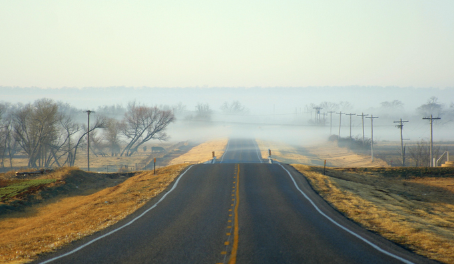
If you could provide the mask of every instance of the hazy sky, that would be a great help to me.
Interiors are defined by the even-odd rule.
[[[115,86],[185,87],[192,86],[252,87],[257,86],[329,86],[362,85],[432,87],[454,87],[454,0],[383,0],[263,1],[172,1],[14,1],[0,0],[0,86],[77,87],[98,86],[102,87]]]

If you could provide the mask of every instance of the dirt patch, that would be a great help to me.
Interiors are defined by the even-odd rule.
[[[454,178],[446,173],[444,178],[427,177],[417,178],[407,178],[401,177],[401,172],[406,168],[397,168],[392,176],[392,169],[386,167],[386,175],[382,174],[379,169],[370,169],[364,168],[360,170],[352,169],[328,168],[326,176],[322,174],[323,168],[300,165],[291,165],[308,178],[314,189],[335,208],[364,227],[380,234],[386,238],[399,244],[417,253],[442,262],[449,263],[454,262],[454,216],[454,190],[445,186],[454,186]]]
[[[169,165],[179,164],[184,163],[202,163],[208,161],[212,159],[212,151],[214,151],[217,158],[220,158],[223,154],[228,141],[228,139],[221,139],[219,140],[215,140],[203,143],[194,147],[186,153],[170,161]]]
[[[103,188],[102,186],[87,182],[89,178],[94,177],[97,173],[88,173],[81,171],[75,171],[65,180],[74,179],[71,183],[66,182],[67,187],[71,184],[80,188],[74,188],[74,192],[78,190],[84,194],[72,193],[72,196],[54,198],[35,206],[26,208],[22,212],[11,213],[0,218],[0,232],[2,236],[0,243],[0,262],[8,262],[23,263],[31,260],[41,253],[53,251],[62,246],[114,224],[139,208],[166,188],[180,173],[187,165],[181,164],[157,169],[155,176],[151,171],[139,172],[134,177],[126,178],[124,182],[97,192],[96,188]]]

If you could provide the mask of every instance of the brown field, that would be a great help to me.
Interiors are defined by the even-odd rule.
[[[188,145],[188,142],[159,142],[151,144],[147,144],[147,150],[143,152],[143,148],[139,148],[138,152],[129,157],[123,156],[111,156],[110,153],[105,153],[109,155],[96,154],[90,151],[90,167],[91,171],[107,172],[117,172],[120,167],[128,166],[127,167],[130,171],[142,169],[150,160],[150,157],[155,157],[160,158],[166,154],[172,153],[178,145],[184,144]],[[26,170],[28,165],[28,160],[25,152],[19,152],[12,160],[12,165],[15,170]],[[87,169],[87,156],[86,149],[80,148],[77,153],[77,158],[74,166],[83,169]],[[165,148],[168,151],[161,153],[151,153],[151,146],[157,146]],[[2,168],[2,171],[8,171],[10,166],[9,160],[5,158],[4,165],[7,168]],[[62,158],[58,161],[62,164],[64,163],[64,158]],[[52,166],[57,167],[55,163]]]
[[[202,163],[212,159],[212,151],[214,151],[217,158],[221,157],[223,154],[228,141],[227,137],[226,139],[216,140],[206,142],[196,146],[186,153],[170,161],[169,165],[185,163]]]
[[[272,153],[272,158],[280,162],[313,165],[322,165],[325,159],[327,163],[327,166],[338,167],[386,167],[389,165],[379,158],[375,158],[373,163],[371,160],[370,156],[358,154],[346,148],[339,147],[333,142],[327,142],[303,148],[297,146],[293,146],[280,142],[256,140],[262,154],[262,158],[268,158],[268,149],[271,149]]]
[[[28,208],[23,212],[6,215],[0,218],[0,231],[1,235],[0,246],[0,262],[6,262],[23,263],[31,260],[39,254],[52,251],[64,245],[100,230],[117,222],[133,212],[164,190],[180,173],[187,165],[181,164],[158,169],[156,175],[149,171],[139,172],[134,176],[115,186],[106,188],[100,191],[93,190],[90,186],[86,186],[86,192],[91,194],[55,198],[33,207]],[[68,169],[67,173],[75,172],[79,176],[89,178],[90,174],[74,169]],[[65,181],[65,174],[60,178]],[[80,190],[83,186],[78,186]]]

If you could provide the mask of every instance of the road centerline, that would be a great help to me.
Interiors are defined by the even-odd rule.
[[[239,184],[240,178],[239,180],[240,171],[240,167],[238,163],[237,165],[237,169],[236,188],[236,201],[234,209],[234,234],[233,243],[229,264],[235,264],[236,262],[238,247],[239,234],[238,217],[238,210],[240,197],[239,196]]]

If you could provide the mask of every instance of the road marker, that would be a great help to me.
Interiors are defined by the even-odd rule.
[[[238,178],[237,179],[236,198],[236,204],[234,210],[234,215],[235,213],[234,220],[234,233],[233,244],[230,257],[229,264],[235,264],[237,255],[238,247],[239,234],[238,217],[239,197],[239,187],[238,189],[239,183],[239,178],[240,168],[239,164],[237,164],[238,168],[237,173]]]

